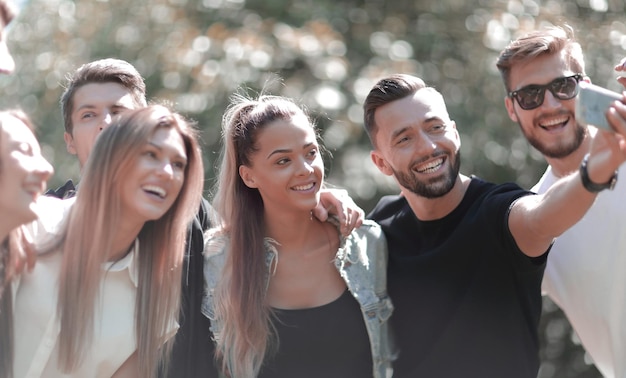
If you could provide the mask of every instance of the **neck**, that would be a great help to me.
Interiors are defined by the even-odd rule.
[[[301,212],[285,214],[274,214],[266,209],[264,217],[267,236],[275,240],[284,247],[288,247],[296,245],[302,245],[312,233],[319,229],[320,225],[320,221],[309,213],[305,212]]]
[[[452,189],[448,193],[441,197],[435,198],[426,198],[413,193],[403,188],[402,191],[417,218],[424,221],[440,219],[444,217],[454,210],[461,202],[467,189],[471,180],[468,176],[459,175]]]
[[[135,239],[136,239],[144,224],[145,223],[137,224],[133,225],[125,224],[127,222],[122,222],[122,225],[118,229],[115,238],[112,243],[111,249],[107,257],[107,261],[115,261],[119,260],[125,256],[129,251]]]

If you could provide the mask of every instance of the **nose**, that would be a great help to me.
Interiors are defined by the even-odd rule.
[[[437,150],[437,145],[435,141],[428,133],[422,131],[420,134],[420,137],[417,142],[416,152],[421,156],[431,155],[435,151]]]
[[[314,169],[311,163],[312,162],[306,161],[308,160],[303,160],[302,163],[299,168],[297,173],[301,176],[307,176],[314,172]]]
[[[557,99],[549,90],[546,90],[544,94],[544,100],[542,104],[542,107],[550,109],[557,108],[561,106],[561,100]]]
[[[161,177],[164,177],[170,179],[174,177],[174,168],[172,162],[168,161],[164,161],[157,170],[157,174]]]
[[[54,172],[54,169],[50,163],[42,156],[40,156],[35,165],[35,174],[40,177],[45,185]]]
[[[112,121],[112,116],[111,114],[107,112],[104,116],[101,122],[100,121],[99,131],[102,131],[110,125]]]

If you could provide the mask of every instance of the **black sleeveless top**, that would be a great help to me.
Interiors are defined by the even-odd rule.
[[[347,289],[338,299],[328,304],[315,308],[291,310],[274,310],[275,314],[273,321],[278,337],[278,350],[275,354],[267,356],[258,378],[320,378],[361,378],[372,377],[373,367],[370,344],[362,313],[358,303]]]

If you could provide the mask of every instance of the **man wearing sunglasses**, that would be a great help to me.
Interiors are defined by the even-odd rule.
[[[592,140],[609,131],[578,124],[575,117],[575,99],[580,81],[590,81],[586,74],[581,46],[575,39],[571,26],[548,28],[530,33],[510,43],[501,53],[497,62],[508,94],[504,101],[510,118],[518,124],[529,143],[543,154],[549,165],[541,180],[531,189],[542,194],[560,178],[580,171],[586,189],[593,192],[601,192],[583,219],[556,239],[549,256],[543,280],[542,288],[564,311],[598,369],[606,377],[626,377],[626,328],[623,324],[626,313],[626,168],[621,167],[609,181],[601,182],[583,174],[586,170],[586,155]],[[617,130],[626,126],[626,120],[615,109],[626,109],[625,103],[615,103],[607,113],[608,122]],[[626,71],[626,59],[614,68],[618,71]],[[619,78],[620,83],[626,86],[626,78]]]

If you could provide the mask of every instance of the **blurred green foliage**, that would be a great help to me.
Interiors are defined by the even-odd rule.
[[[65,152],[62,121],[58,103],[65,75],[84,63],[104,57],[116,57],[132,62],[145,77],[150,100],[171,102],[182,113],[197,121],[202,133],[209,194],[219,148],[221,116],[230,96],[243,84],[257,94],[262,89],[297,99],[309,109],[321,130],[325,144],[334,157],[327,159],[330,184],[348,189],[358,204],[369,211],[381,195],[399,191],[393,181],[379,173],[369,159],[369,142],[362,128],[362,101],[373,84],[384,75],[397,72],[414,73],[442,92],[462,137],[462,172],[497,182],[514,181],[527,188],[537,181],[546,166],[541,156],[528,145],[515,124],[509,120],[503,104],[504,90],[494,62],[501,48],[518,35],[547,23],[569,23],[575,28],[586,53],[587,73],[596,83],[619,91],[612,68],[626,53],[626,29],[624,0],[341,0],[133,0],[30,0],[10,29],[9,44],[17,64],[16,75],[0,78],[1,108],[20,106],[39,124],[39,138],[56,172],[49,186],[58,186],[68,178],[79,178],[77,159]],[[600,376],[584,357],[584,351],[572,341],[571,327],[560,311],[546,299],[542,328],[542,366],[539,377],[595,377]]]

